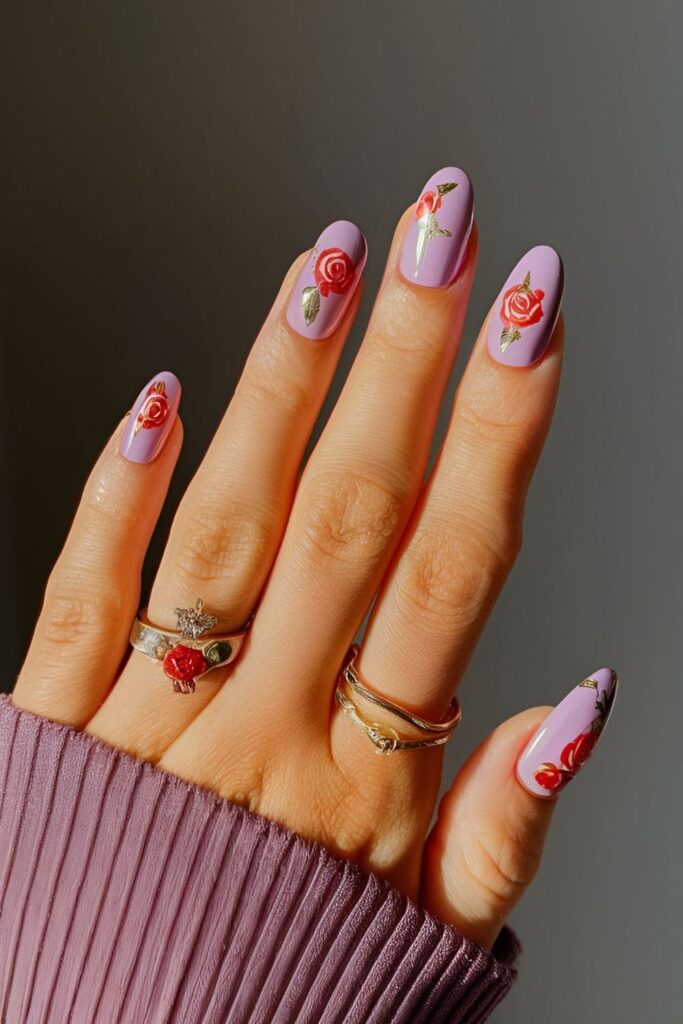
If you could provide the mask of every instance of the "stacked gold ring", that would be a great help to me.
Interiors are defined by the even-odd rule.
[[[462,713],[458,700],[454,697],[449,705],[447,717],[444,721],[435,722],[413,713],[374,691],[359,673],[356,664],[359,653],[359,645],[352,645],[336,689],[336,701],[353,723],[365,733],[380,753],[389,753],[399,750],[418,749],[442,745],[448,741],[460,722]],[[424,735],[421,739],[402,738],[394,728],[383,726],[376,722],[369,722],[362,716],[352,698],[344,690],[345,685],[354,693],[416,729]]]

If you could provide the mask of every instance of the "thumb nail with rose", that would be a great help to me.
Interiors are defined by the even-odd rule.
[[[613,706],[618,684],[617,674],[611,669],[602,667],[575,687],[558,706],[553,709],[526,746],[517,763],[516,774],[520,783],[533,795],[546,798],[554,797],[571,781],[588,759],[602,735]]]
[[[494,359],[509,366],[526,367],[539,360],[546,348],[558,317],[563,289],[563,269],[561,259],[555,250],[548,246],[537,246],[529,251],[517,264],[505,283],[495,303],[489,320],[488,337],[488,349]]]
[[[330,336],[339,325],[360,280],[367,256],[367,244],[363,234],[356,225],[347,221],[337,221],[330,225],[322,232],[295,285],[286,314],[289,325],[299,334],[314,340],[321,340]]]

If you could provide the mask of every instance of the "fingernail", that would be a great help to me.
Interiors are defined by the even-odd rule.
[[[518,760],[516,769],[518,781],[533,795],[548,798],[555,796],[578,772],[589,758],[607,723],[617,691],[618,681],[616,673],[608,668],[602,668],[575,687],[559,705],[554,708],[536,732]]]
[[[454,280],[460,267],[472,225],[473,213],[473,190],[467,174],[459,168],[447,167],[433,175],[427,182],[419,197],[407,232],[400,263],[401,274],[410,282],[427,287],[442,287]]]
[[[558,253],[550,246],[537,246],[529,251],[517,264],[505,283],[497,299],[490,317],[488,333],[488,346],[491,356],[500,363],[515,367],[526,367],[537,361],[545,350],[558,317],[563,289],[563,265]]]
[[[120,453],[131,462],[144,464],[152,461],[160,452],[170,432],[177,415],[181,392],[180,382],[172,373],[165,371],[155,376],[141,391],[131,409],[120,447]]]
[[[315,340],[321,340],[330,336],[339,325],[361,278],[367,255],[367,244],[364,235],[356,225],[347,221],[337,221],[328,226],[321,234],[295,285],[286,315],[288,323],[300,335]]]

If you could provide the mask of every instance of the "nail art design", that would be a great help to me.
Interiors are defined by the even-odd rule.
[[[458,168],[448,167],[434,174],[427,182],[417,202],[414,216],[408,228],[400,263],[401,272],[408,281],[427,287],[439,287],[449,284],[457,275],[472,225],[473,209],[473,195],[471,183],[465,172]]]
[[[549,798],[560,792],[588,760],[605,728],[616,696],[618,682],[616,674],[610,668],[602,668],[576,686],[568,695],[548,716],[525,749],[517,762],[517,776],[521,784],[534,795]]]
[[[155,377],[143,388],[132,407],[120,446],[120,453],[130,461],[137,463],[149,463],[154,459],[163,446],[175,419],[180,399],[181,387],[177,378],[171,372],[162,372]]]
[[[351,222],[339,221],[332,224],[323,231],[294,289],[287,312],[287,320],[294,330],[310,339],[320,340],[332,334],[340,322],[358,283],[365,264],[367,253],[367,244],[362,232]]]
[[[529,366],[540,358],[546,348],[559,313],[563,284],[563,268],[559,255],[549,246],[536,246],[522,258],[509,276],[495,304],[490,319],[488,339],[489,353],[498,361],[507,365],[521,367]]]

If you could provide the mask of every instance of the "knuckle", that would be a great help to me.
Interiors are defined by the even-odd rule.
[[[114,591],[104,591],[93,588],[86,590],[53,576],[49,581],[40,618],[41,639],[56,646],[66,646],[81,643],[98,635],[110,635],[116,632],[124,613],[122,596]]]
[[[508,416],[504,415],[506,405],[498,400],[492,401],[490,396],[475,395],[468,400],[458,404],[457,410],[458,422],[458,428],[461,434],[469,434],[475,441],[503,443],[510,443],[516,431],[510,429],[519,426],[521,413],[519,409],[511,410]]]
[[[401,520],[407,495],[401,487],[381,482],[353,471],[321,473],[309,481],[302,498],[303,515],[302,532],[305,546],[326,558],[350,564],[366,564],[375,560],[385,551]]]
[[[234,580],[249,579],[261,564],[272,545],[274,529],[264,518],[248,510],[218,508],[202,505],[193,508],[184,522],[175,554],[176,572],[186,580],[202,583],[213,582],[229,576]]]
[[[396,579],[398,596],[409,605],[411,613],[416,610],[422,617],[446,623],[451,627],[454,622],[465,625],[474,621],[502,583],[514,559],[514,546],[505,544],[493,546],[471,530],[460,532],[451,527],[430,529],[416,535],[402,557]]]
[[[380,352],[399,355],[402,360],[411,360],[418,366],[432,366],[443,357],[447,333],[444,329],[444,324],[450,315],[451,296],[447,294],[436,294],[430,297],[430,302],[425,304],[423,296],[403,287],[396,291],[392,291],[381,298],[371,325],[371,332]]]
[[[462,847],[464,868],[475,889],[480,893],[489,905],[502,910],[513,906],[534,878],[540,862],[540,850],[524,841],[512,831],[502,828],[491,831],[475,829],[470,840]]]
[[[283,327],[272,339],[267,351],[263,350],[253,354],[253,363],[245,372],[238,386],[238,391],[246,400],[254,403],[256,407],[271,406],[274,402],[292,412],[302,412],[313,405],[314,396],[309,374],[292,360],[291,340]]]
[[[131,499],[131,492],[128,482],[126,466],[121,459],[112,467],[107,467],[107,472],[91,478],[85,488],[79,513],[80,522],[86,532],[100,533],[113,531],[118,535],[131,532],[144,517],[144,509],[140,502]]]

